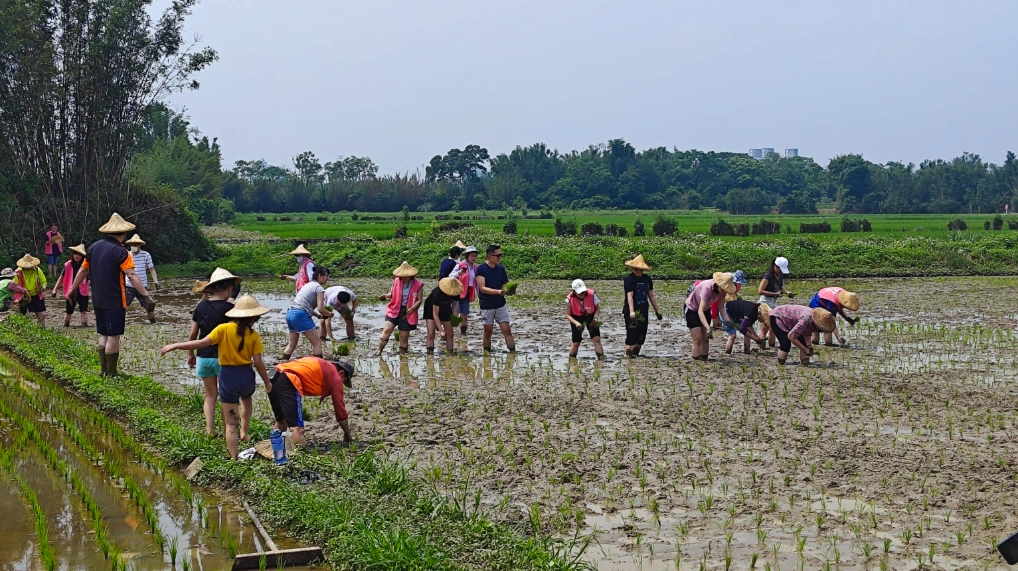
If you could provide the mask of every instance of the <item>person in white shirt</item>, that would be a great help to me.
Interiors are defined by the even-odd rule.
[[[326,308],[335,313],[339,313],[344,319],[346,327],[346,336],[348,340],[353,340],[355,336],[355,331],[353,318],[357,307],[357,298],[354,292],[348,288],[341,286],[334,286],[326,289],[324,300]],[[321,320],[320,324],[322,340],[334,340],[332,328],[332,317]]]
[[[134,263],[135,271],[143,287],[149,289],[149,275],[151,275],[153,289],[158,289],[159,282],[152,258],[148,252],[140,249],[147,244],[141,239],[139,234],[135,234],[131,239],[127,240],[124,244],[129,247]],[[139,295],[131,283],[125,277],[125,291],[127,306],[130,307],[136,298],[146,311],[148,320],[152,323],[156,322],[154,311],[156,305],[154,301],[145,306],[145,298]]]

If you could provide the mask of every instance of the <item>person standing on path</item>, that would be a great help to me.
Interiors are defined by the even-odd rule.
[[[143,286],[147,289],[149,285],[148,279],[151,274],[153,288],[158,289],[159,285],[158,277],[150,254],[140,248],[147,244],[136,234],[124,243],[129,247],[135,264],[135,272]],[[134,300],[139,297],[137,291],[125,276],[125,282],[127,305],[129,308]],[[141,299],[137,300],[145,309],[150,323],[156,323],[154,311],[156,302],[152,301],[147,303]]]
[[[26,290],[17,283],[17,273],[11,268],[4,268],[0,274],[0,312],[4,312],[8,311],[17,294],[27,294]]]
[[[624,297],[623,314],[626,330],[626,357],[634,357],[639,355],[643,345],[646,341],[650,308],[652,305],[658,321],[663,319],[653,289],[653,280],[644,273],[651,269],[641,254],[624,264],[631,268],[631,274],[623,278],[624,290]]]
[[[475,300],[476,290],[476,273],[478,250],[473,246],[469,246],[464,250],[463,259],[449,276],[455,277],[461,282],[463,289],[459,300],[453,307],[454,313],[458,315],[461,320],[459,327],[462,335],[467,334],[468,324],[468,316],[470,312],[470,303]]]
[[[147,305],[155,305],[147,290],[135,272],[133,259],[122,243],[128,232],[135,230],[135,225],[125,220],[117,213],[113,213],[109,221],[98,230],[106,236],[89,246],[83,263],[71,287],[71,295],[76,297],[76,290],[86,279],[90,280],[97,332],[99,336],[98,351],[102,376],[116,376],[120,350],[120,337],[124,334],[127,304],[125,276]]]
[[[408,353],[409,332],[417,329],[418,321],[418,310],[423,302],[420,292],[423,288],[423,282],[415,277],[418,273],[418,269],[409,265],[405,260],[400,266],[393,271],[394,281],[390,292],[379,297],[383,301],[388,301],[385,314],[385,324],[379,341],[378,352],[381,355],[394,329],[398,329],[399,352]]]
[[[44,298],[47,285],[46,274],[39,268],[40,260],[28,254],[17,261],[16,280],[19,286],[24,289],[24,293],[15,293],[15,299],[19,304],[19,310],[22,315],[33,314],[38,320],[41,326],[46,327],[46,308]]]
[[[301,288],[309,282],[313,280],[315,265],[311,258],[311,253],[305,248],[304,244],[301,244],[288,254],[295,256],[300,268],[297,273],[293,275],[282,274],[278,277],[283,280],[289,280],[295,282],[295,293],[300,291]]]
[[[777,299],[785,294],[790,298],[795,296],[784,289],[784,277],[789,274],[789,263],[786,257],[776,257],[762,278],[758,287],[759,303],[764,303],[772,310],[777,307]],[[768,337],[770,346],[775,346],[775,333],[769,332],[769,323],[761,323],[761,337]]]
[[[819,331],[829,332],[834,330],[834,316],[829,312],[821,308],[811,309],[802,305],[787,304],[778,307],[770,311],[769,318],[772,330],[775,334],[779,343],[779,348],[777,356],[779,365],[784,365],[793,344],[800,350],[800,366],[808,366],[810,358],[814,353],[811,338],[813,331]]]
[[[344,434],[344,442],[349,444],[353,441],[344,399],[344,388],[352,388],[353,365],[345,360],[328,361],[315,357],[305,357],[276,365],[271,379],[272,389],[268,396],[277,427],[281,432],[291,429],[293,440],[296,444],[302,444],[306,441],[303,414],[303,397],[318,396],[322,402],[326,396],[331,396],[335,417]]]
[[[455,245],[450,248],[448,257],[442,260],[438,278],[442,279],[449,276],[459,263],[461,254],[466,247],[461,241],[457,241]]]
[[[44,254],[46,254],[48,265],[48,274],[49,278],[55,278],[60,257],[63,252],[63,246],[64,236],[58,231],[58,226],[55,222],[50,225],[49,229],[45,234]]]
[[[565,314],[571,326],[571,345],[569,353],[569,358],[576,358],[582,338],[583,330],[587,329],[598,359],[604,359],[604,353],[601,345],[599,323],[597,319],[600,311],[600,302],[594,290],[587,287],[582,279],[575,279],[571,285],[571,290],[565,300],[566,305]]]
[[[65,308],[64,327],[70,327],[70,321],[76,307],[80,313],[81,327],[87,327],[88,321],[89,288],[87,280],[80,285],[74,297],[70,295],[71,291],[70,287],[87,254],[84,244],[68,248],[71,252],[71,259],[64,264],[63,269],[56,282],[53,289],[54,298],[58,299],[61,294],[66,299]],[[77,299],[72,302],[72,297]]]
[[[850,325],[854,325],[858,322],[858,318],[854,319],[845,314],[845,310],[856,311],[861,307],[857,295],[840,287],[828,287],[822,289],[814,295],[809,304],[810,308],[821,308],[827,310],[833,315],[841,315]],[[847,347],[849,343],[840,335],[835,318],[835,327],[832,332],[824,332],[824,343],[828,346],[833,346],[832,337],[837,339],[839,344],[843,347]],[[812,338],[813,345],[819,343],[820,332],[814,332]]]
[[[354,317],[358,304],[356,295],[351,289],[341,286],[334,286],[325,289],[325,303],[326,309],[340,314],[345,321],[346,339],[352,341],[355,337]],[[322,341],[335,340],[332,328],[332,317],[323,319],[320,324],[320,336]]]
[[[712,337],[710,308],[713,303],[719,303],[719,314],[724,324],[731,328],[730,321],[724,303],[727,294],[736,294],[737,290],[732,273],[714,272],[712,279],[699,281],[694,285],[693,290],[686,298],[684,315],[692,340],[692,360],[708,361],[709,355],[709,344]]]
[[[511,354],[515,352],[515,342],[511,329],[509,314],[505,299],[507,291],[506,286],[509,280],[505,269],[501,263],[502,255],[500,245],[494,243],[486,248],[487,261],[475,269],[475,280],[479,294],[481,314],[484,326],[482,347],[484,351],[491,352],[491,341],[494,325],[497,322],[505,340],[507,348]]]
[[[223,268],[217,268],[202,289],[205,295],[192,313],[192,323],[188,341],[193,341],[206,338],[215,328],[231,321],[226,315],[235,306],[231,299],[232,289],[242,280]],[[204,389],[203,411],[206,425],[206,434],[215,437],[215,408],[219,397],[218,378],[221,369],[219,359],[218,344],[196,350],[188,350],[188,366],[195,369],[196,376],[201,379]]]
[[[299,290],[286,314],[286,320],[289,336],[288,342],[283,352],[283,361],[289,361],[296,347],[302,334],[312,343],[313,356],[323,357],[323,349],[321,339],[313,317],[331,318],[334,314],[326,308],[324,300],[325,296],[324,284],[329,280],[330,272],[326,267],[316,267],[312,276],[312,281],[306,284]]]

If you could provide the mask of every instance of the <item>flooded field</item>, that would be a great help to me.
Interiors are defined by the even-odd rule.
[[[348,399],[355,439],[382,446],[410,462],[418,475],[458,500],[477,497],[492,518],[520,522],[569,538],[591,538],[581,556],[599,569],[983,569],[1004,565],[992,546],[1018,528],[1013,475],[1018,449],[1015,430],[1017,305],[1014,278],[843,280],[836,284],[860,293],[862,321],[855,327],[839,322],[850,348],[820,347],[811,366],[778,365],[773,352],[724,355],[719,331],[711,347],[711,362],[692,362],[680,305],[688,283],[655,283],[666,320],[652,321],[643,358],[623,359],[620,282],[588,282],[604,303],[602,333],[608,360],[598,362],[586,340],[577,360],[568,360],[569,329],[562,314],[568,283],[524,282],[510,306],[519,352],[482,355],[479,323],[471,320],[469,335],[456,337],[457,355],[425,354],[423,327],[411,336],[411,354],[376,353],[384,307],[373,299],[390,288],[387,280],[339,281],[358,293],[357,340],[349,345],[358,373]],[[160,359],[157,349],[166,342],[185,339],[189,327],[190,283],[178,282],[158,293],[160,323],[149,325],[138,307],[132,308],[120,367],[151,375],[178,392],[193,393],[198,386],[181,353]],[[283,316],[293,291],[280,281],[245,280],[245,290],[276,310],[258,322],[270,365],[278,359],[287,338]],[[327,403],[306,401],[310,440],[324,448],[343,437]],[[22,510],[24,519],[6,518],[25,544],[14,556],[31,561],[31,512]],[[17,459],[28,470],[44,470],[45,462],[27,445]],[[803,304],[822,284],[792,280],[789,285]],[[92,539],[71,525],[57,528],[78,543]],[[255,414],[270,420],[268,403],[259,391]],[[5,423],[4,448],[19,434]],[[68,333],[92,340],[92,331],[71,328]],[[18,501],[15,483],[3,504]],[[297,355],[311,352],[303,340]],[[191,548],[204,541],[188,535]],[[496,331],[494,347],[505,347]],[[327,357],[341,344],[330,343]]]

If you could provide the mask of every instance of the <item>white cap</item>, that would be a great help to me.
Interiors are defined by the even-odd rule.
[[[582,279],[577,279],[572,282],[571,288],[575,293],[579,294],[583,293],[587,291],[587,287]]]
[[[779,257],[775,259],[775,265],[777,265],[783,274],[789,274],[789,263],[786,257]]]

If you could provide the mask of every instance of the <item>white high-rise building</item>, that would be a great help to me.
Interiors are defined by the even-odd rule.
[[[749,156],[756,159],[762,159],[763,157],[762,149],[758,148],[753,148],[755,149],[749,149]]]
[[[786,158],[798,157],[799,153],[797,148],[787,148],[789,149],[785,149],[784,156]]]

